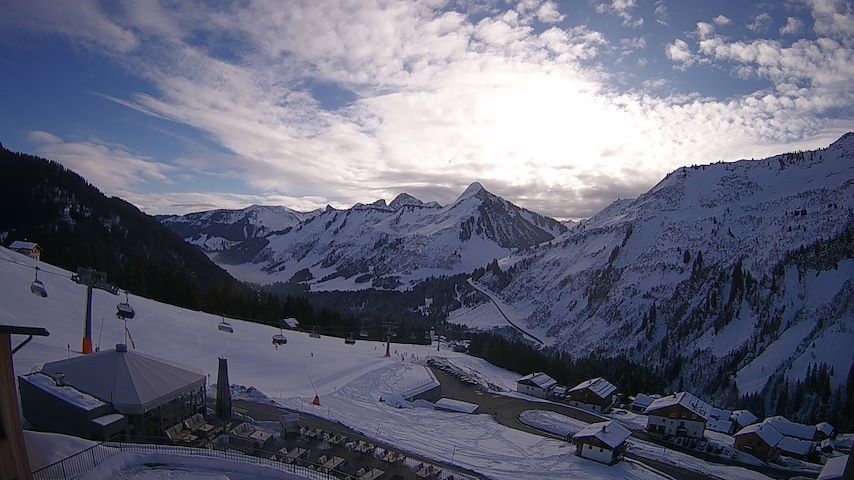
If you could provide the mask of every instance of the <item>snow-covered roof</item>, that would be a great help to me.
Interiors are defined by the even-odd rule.
[[[646,414],[675,405],[680,405],[697,415],[707,420],[709,419],[709,414],[711,406],[688,392],[680,392],[654,400],[645,410]]]
[[[55,380],[49,376],[41,373],[35,373],[22,377],[29,382],[29,383],[49,392],[68,403],[87,411],[106,406],[106,404],[100,400],[69,385],[57,385]]]
[[[525,376],[517,380],[517,383],[523,383],[535,386],[547,390],[556,385],[557,381],[552,378],[544,373],[540,372],[536,372]]]
[[[815,438],[816,428],[815,426],[806,425],[793,422],[781,416],[767,417],[763,423],[769,423],[778,431],[785,436],[806,440],[812,440]]]
[[[38,245],[34,242],[20,241],[16,240],[11,244],[9,245],[9,249],[15,250],[20,249],[24,249],[29,250],[34,248]]]
[[[298,320],[294,318],[286,318],[282,320],[285,325],[292,329],[298,328],[299,324]]]
[[[813,442],[786,436],[784,436],[778,444],[777,447],[783,454],[790,453],[801,455],[807,455],[815,447]]]
[[[93,419],[92,422],[102,426],[106,426],[119,421],[125,418],[124,415],[118,414],[109,414]]]
[[[480,407],[476,404],[461,401],[447,398],[441,398],[433,404],[438,408],[444,410],[470,414],[475,412]]]
[[[819,423],[815,426],[818,431],[820,431],[828,437],[832,435],[835,430],[833,426],[827,422],[823,422]]]
[[[605,379],[601,377],[595,377],[597,378],[590,379],[580,383],[568,391],[571,392],[576,392],[584,389],[588,389],[600,398],[605,399],[609,399],[616,390],[616,387]]]
[[[203,387],[206,381],[205,375],[171,364],[159,359],[131,350],[123,351],[105,350],[94,354],[77,356],[45,364],[41,371],[55,378],[57,374],[64,374],[66,383],[81,391],[110,403],[122,413],[136,414],[145,412],[181,394]]]
[[[732,415],[732,411],[718,408],[716,407],[711,407],[709,414],[711,418],[726,420],[729,420]]]
[[[735,438],[747,434],[754,433],[760,437],[763,441],[771,447],[776,447],[783,438],[783,435],[772,426],[765,423],[754,423],[743,428],[734,434]]]
[[[706,428],[710,430],[722,433],[730,433],[732,426],[732,421],[713,418],[706,423]]]
[[[429,391],[435,388],[441,387],[441,384],[435,378],[429,382],[423,384],[401,393],[401,396],[405,399],[409,401],[413,398],[424,393]]]
[[[616,448],[631,436],[631,432],[620,424],[614,421],[608,421],[591,424],[587,426],[573,435],[573,439],[578,440],[582,440],[585,438],[596,438],[613,449]]]
[[[748,410],[735,410],[732,414],[731,419],[740,425],[745,426],[753,424],[757,422],[758,418]]]
[[[566,392],[567,388],[563,386],[558,386],[554,388],[554,394],[558,396],[564,396]]]
[[[637,394],[637,395],[632,403],[633,406],[645,408],[649,406],[653,401],[661,397],[660,395],[656,394],[651,395],[647,395],[642,393]]]
[[[847,463],[849,459],[849,454],[828,459],[818,476],[816,480],[842,480],[844,477]]]

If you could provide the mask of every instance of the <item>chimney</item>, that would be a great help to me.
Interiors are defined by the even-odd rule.
[[[60,372],[56,374],[55,382],[57,386],[64,386],[65,384],[64,380],[65,378],[65,374]]]

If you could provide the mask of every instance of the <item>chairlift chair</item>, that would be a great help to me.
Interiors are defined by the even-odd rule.
[[[222,320],[218,325],[218,330],[225,333],[232,333],[235,331],[234,330],[231,324],[225,321],[224,316]]]
[[[287,344],[287,338],[284,336],[282,327],[280,325],[280,334],[273,335],[272,339],[272,343],[276,346],[283,345]]]
[[[320,334],[318,333],[317,332],[317,328],[315,327],[314,326],[311,333],[310,331],[309,337],[312,338],[317,338],[317,339],[321,338]]]
[[[367,338],[369,335],[368,331],[364,329],[363,329],[359,331],[359,336],[363,338]]]
[[[345,340],[345,344],[349,345],[353,345],[357,342],[356,341],[354,338],[352,332]]]
[[[39,268],[35,266],[35,280],[31,284],[31,293],[38,296],[42,298],[47,298],[47,292],[45,287],[43,283],[38,278],[38,274]]]
[[[135,318],[135,312],[129,303],[128,296],[128,292],[125,290],[126,298],[125,302],[117,303],[117,309],[116,316],[121,319],[126,320]]]

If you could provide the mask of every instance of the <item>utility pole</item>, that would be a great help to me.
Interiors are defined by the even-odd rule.
[[[114,295],[118,295],[118,288],[107,282],[105,273],[84,267],[79,267],[76,274],[72,275],[72,280],[76,283],[87,286],[84,320],[84,334],[82,342],[82,354],[92,354],[92,329],[91,320],[93,289],[99,289],[110,293]]]

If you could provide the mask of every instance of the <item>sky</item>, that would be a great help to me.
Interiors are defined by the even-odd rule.
[[[854,7],[844,0],[713,1],[653,0],[584,0],[565,2],[542,0],[378,0],[104,1],[0,0],[0,140],[6,148],[51,158],[76,171],[107,194],[121,196],[152,215],[266,204],[309,210],[330,204],[339,209],[407,192],[423,200],[450,203],[473,181],[517,204],[560,219],[587,218],[617,199],[640,195],[678,166],[763,157],[793,150],[825,147],[854,126]]]

